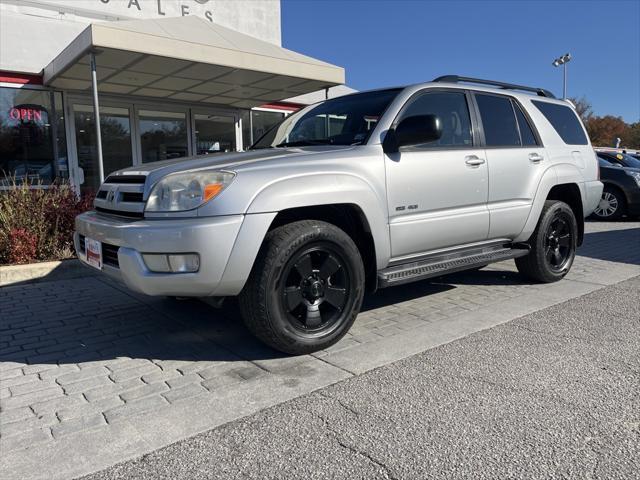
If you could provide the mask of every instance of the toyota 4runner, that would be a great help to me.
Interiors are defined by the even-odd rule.
[[[584,128],[571,104],[542,89],[449,75],[424,84],[358,93],[311,105],[287,117],[256,142],[249,151],[158,162],[132,167],[110,174],[97,193],[94,210],[76,217],[75,247],[80,260],[125,283],[132,290],[150,295],[190,297],[238,297],[245,324],[260,340],[285,353],[300,354],[327,348],[347,333],[358,313],[366,292],[514,258],[519,272],[537,282],[555,282],[567,275],[584,235],[584,218],[597,207],[602,191],[597,160]]]

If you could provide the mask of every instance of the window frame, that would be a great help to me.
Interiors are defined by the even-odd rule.
[[[472,90],[473,103],[476,110],[476,114],[478,121],[478,128],[480,135],[482,148],[489,150],[494,149],[512,149],[535,148],[545,148],[542,139],[535,125],[526,109],[516,98],[510,95],[476,90]],[[510,101],[520,141],[520,145],[507,145],[499,146],[487,145],[484,127],[481,116],[479,106],[477,102],[476,95],[485,95],[505,98]],[[537,145],[523,145],[522,139],[522,135],[515,108],[519,108],[532,131]]]
[[[465,99],[469,113],[471,133],[471,145],[425,147],[417,146],[406,146],[400,147],[400,152],[432,152],[452,150],[467,150],[480,148],[480,137],[477,128],[477,113],[472,102],[473,98],[469,89],[437,87],[426,87],[412,94],[404,103],[397,113],[390,126],[390,129],[395,129],[399,123],[408,107],[418,98],[431,93],[453,93],[462,94]]]

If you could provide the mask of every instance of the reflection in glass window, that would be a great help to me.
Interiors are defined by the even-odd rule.
[[[254,110],[251,112],[252,120],[252,128],[253,142],[257,141],[261,137],[269,130],[284,118],[285,114],[280,112],[275,112]]]
[[[165,112],[145,110],[139,110],[139,126],[141,142],[142,162],[145,163],[178,158],[188,156],[188,142],[186,118],[186,114],[178,112]]]
[[[132,165],[132,153],[129,109],[100,106],[100,121],[102,142],[104,174],[105,178],[112,172]],[[97,150],[95,118],[92,105],[74,105],[74,109],[78,164],[83,169],[85,181],[81,186],[81,190],[95,190],[100,186]]]
[[[574,110],[567,106],[558,104],[539,101],[531,101],[543,114],[565,143],[571,145],[587,145],[588,141],[581,124]]]
[[[251,110],[240,110],[240,118],[242,126],[242,149],[246,150],[252,145],[253,141],[251,133]]]
[[[235,151],[236,145],[235,118],[231,116],[198,114],[194,114],[195,124],[196,148],[196,155],[205,155],[218,153]]]
[[[471,122],[465,94],[461,92],[428,92],[419,96],[408,105],[402,113],[402,119],[419,115],[436,115],[442,123],[442,135],[439,140],[418,146],[422,148],[434,148],[446,146],[467,147],[472,146]]]
[[[485,138],[486,146],[521,146],[520,137],[513,108],[510,99],[506,97],[480,94],[475,94],[480,112]]]
[[[17,181],[39,182],[47,184],[57,177],[68,177],[68,171],[61,93],[40,90],[5,88],[0,88],[0,186],[6,185],[8,181],[6,177],[15,177]]]

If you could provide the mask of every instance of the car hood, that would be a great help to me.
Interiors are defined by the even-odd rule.
[[[352,146],[311,146],[309,147],[281,148],[272,148],[210,155],[186,157],[149,163],[120,170],[109,175],[115,177],[122,175],[142,175],[147,176],[147,185],[151,185],[161,178],[172,173],[204,169],[235,170],[244,166],[274,160],[293,160],[297,158],[321,154],[328,152],[336,152],[352,148]]]

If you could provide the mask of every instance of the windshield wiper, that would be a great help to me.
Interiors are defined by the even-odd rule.
[[[278,148],[282,147],[305,146],[324,145],[331,144],[331,140],[325,139],[327,140],[306,140],[287,142],[283,142],[275,146]]]

